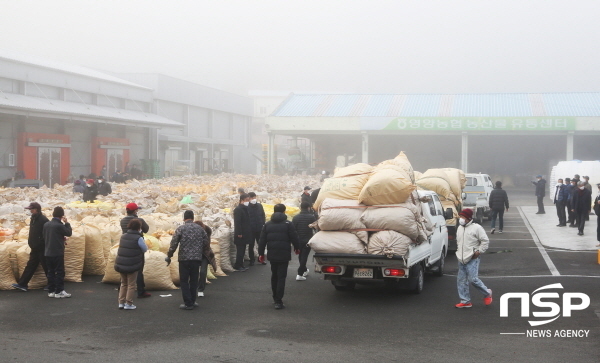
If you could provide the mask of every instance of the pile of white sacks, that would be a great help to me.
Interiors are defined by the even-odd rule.
[[[169,267],[164,262],[174,231],[183,221],[183,211],[194,210],[196,217],[213,229],[211,247],[216,256],[218,268],[215,272],[210,266],[209,279],[233,271],[230,259],[236,255],[233,243],[233,220],[229,210],[238,200],[237,188],[241,187],[258,195],[261,202],[271,204],[282,203],[296,208],[304,185],[318,186],[318,178],[314,176],[290,176],[221,174],[216,176],[189,176],[140,181],[135,180],[124,184],[113,185],[113,193],[94,203],[81,203],[81,194],[71,192],[72,186],[57,186],[53,188],[27,189],[0,188],[0,275],[0,289],[10,289],[25,268],[30,250],[27,244],[29,219],[24,208],[31,202],[40,202],[45,216],[50,217],[54,206],[62,206],[73,229],[73,236],[68,239],[65,251],[65,281],[81,282],[84,275],[103,275],[103,283],[119,283],[119,276],[113,268],[118,244],[121,236],[120,219],[125,216],[125,205],[133,201],[142,207],[138,215],[148,223],[150,229],[145,239],[149,249],[145,257],[146,261],[144,270],[146,287],[150,290],[162,290],[175,289],[179,282],[178,265],[175,258]],[[46,282],[41,265],[29,284],[29,288],[43,288]]]
[[[370,254],[391,256],[405,256],[411,244],[420,244],[427,240],[434,228],[423,215],[421,202],[418,195],[412,166],[404,153],[400,153],[395,159],[385,161],[374,167],[366,164],[358,164],[336,170],[333,176],[324,182],[315,206],[319,211],[319,218],[316,224],[318,231],[308,243],[317,253],[356,254]]]

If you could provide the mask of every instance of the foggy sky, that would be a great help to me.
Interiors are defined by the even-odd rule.
[[[50,59],[116,72],[157,72],[242,94],[250,90],[303,90],[352,93],[439,93],[598,91],[600,83],[600,1],[509,0],[491,1],[430,0],[408,1],[249,0],[245,1],[44,1],[18,1],[0,0],[0,47]]]

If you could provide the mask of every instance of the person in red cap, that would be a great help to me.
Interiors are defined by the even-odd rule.
[[[141,223],[142,236],[149,231],[149,227],[147,223],[141,218],[137,217],[137,210],[141,208],[135,203],[130,203],[126,205],[126,210],[127,216],[120,220],[120,224],[123,234],[127,233],[129,222],[134,219],[138,219]],[[146,292],[143,271],[144,264],[137,274],[137,292],[138,298],[144,298],[152,296],[150,293]]]
[[[41,264],[45,274],[47,277],[48,271],[45,256],[45,242],[43,234],[43,226],[49,221],[47,217],[42,214],[40,204],[33,202],[26,208],[31,211],[30,223],[30,227],[29,231],[28,244],[31,250],[27,264],[17,284],[12,284],[12,287],[24,291],[28,291],[28,285],[39,265]]]
[[[83,193],[83,201],[86,202],[94,202],[98,194],[98,189],[93,179],[87,179],[85,189]]]
[[[457,245],[456,255],[458,260],[458,268],[457,283],[458,293],[461,300],[459,304],[455,304],[456,308],[468,308],[472,307],[469,288],[469,282],[484,295],[484,304],[489,306],[492,302],[492,290],[487,288],[484,284],[478,277],[478,272],[480,261],[480,255],[486,251],[489,245],[489,239],[482,226],[473,222],[473,210],[469,209],[463,209],[459,214],[459,226],[456,233]]]

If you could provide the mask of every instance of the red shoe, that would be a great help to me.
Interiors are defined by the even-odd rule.
[[[485,305],[490,305],[492,302],[493,301],[492,296],[492,291],[493,290],[489,289],[488,288],[489,296],[484,298],[484,301]]]
[[[138,298],[145,298],[153,296],[150,293],[146,292],[143,293],[139,295],[138,294]]]
[[[455,305],[456,308],[470,308],[472,307],[472,303],[468,302],[469,303],[460,303]]]

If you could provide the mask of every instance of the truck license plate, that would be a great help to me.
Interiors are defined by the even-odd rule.
[[[355,268],[353,273],[353,277],[356,278],[373,278],[373,269],[363,268]]]

